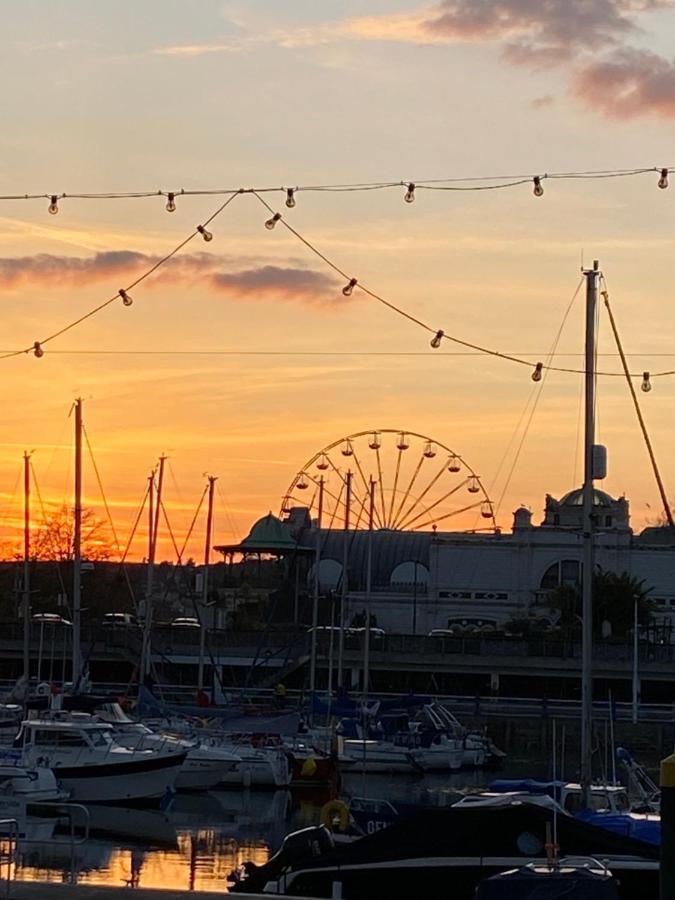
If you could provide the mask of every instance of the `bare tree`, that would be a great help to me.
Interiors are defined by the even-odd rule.
[[[39,560],[64,562],[73,559],[74,519],[73,510],[67,504],[63,504],[46,518],[37,530],[32,541],[33,557]],[[114,552],[110,533],[107,523],[97,517],[92,509],[84,509],[82,513],[81,540],[82,558],[94,561],[104,561],[110,559]]]

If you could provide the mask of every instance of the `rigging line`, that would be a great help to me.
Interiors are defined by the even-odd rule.
[[[219,480],[216,483],[216,490],[220,499],[225,516],[229,526],[231,535],[236,538],[236,528],[234,519],[229,509],[229,505],[223,492],[219,485]]]
[[[123,554],[121,560],[121,564],[124,564],[128,554],[137,529],[142,515],[152,486],[148,485],[146,488],[145,493],[138,512]]]
[[[204,489],[195,512],[186,536],[185,541],[181,550],[180,557],[182,559],[190,539],[198,517],[209,489],[208,483]]]
[[[528,434],[548,377],[549,369],[546,365],[541,384],[532,404],[529,415],[501,493],[495,509],[495,516],[499,513],[504,499],[517,465]],[[582,276],[566,308],[550,349],[546,362],[549,363],[554,359],[556,350],[569,316],[580,291],[585,278]]]
[[[117,532],[104,489],[102,480],[89,438],[86,426],[82,422],[82,428],[86,444],[92,464],[97,481],[104,507],[115,543],[118,555],[120,558],[120,566],[123,573],[132,603],[135,607],[136,601],[136,596],[129,575],[127,568],[122,559],[122,554],[121,547]]]
[[[174,533],[168,518],[168,515],[163,500],[160,499],[160,504],[166,526],[170,536],[177,559],[178,566],[182,568],[182,558],[178,548]]]
[[[42,524],[46,531],[48,519],[46,510],[36,473],[34,465],[31,458],[29,464],[33,484],[35,488],[42,515]],[[53,560],[55,566],[60,587],[63,594],[67,596],[60,560],[55,556]],[[48,546],[52,544],[51,549],[53,550],[53,543],[52,539],[48,537]]]
[[[120,298],[119,290],[116,294],[60,329],[37,342],[41,346],[59,337],[95,315]],[[146,271],[128,285],[124,290],[129,291],[142,282],[173,257],[201,232],[197,228],[172,250],[156,262]],[[210,224],[229,204],[238,194],[233,193],[216,210],[213,214],[206,219],[204,224]],[[33,350],[35,345],[30,346],[21,351],[16,351],[0,356],[0,359],[8,358],[24,353],[29,353]]]
[[[97,481],[106,514],[107,515],[118,554],[121,556],[121,547],[105,493],[101,477],[89,438],[86,427],[83,422],[82,428],[86,444]]]
[[[605,289],[603,293],[604,304],[608,314],[613,334],[617,347],[622,359],[622,364],[634,407],[649,456],[666,517],[671,530],[675,530],[675,525],[663,482],[652,445],[626,361],[623,355],[623,349],[618,330],[610,304],[606,283],[603,278]]]
[[[450,512],[441,516],[432,518],[420,525],[415,526],[414,531],[422,530],[430,524],[436,524],[439,522],[444,520],[471,510],[481,505],[483,501],[483,498],[461,508]]]

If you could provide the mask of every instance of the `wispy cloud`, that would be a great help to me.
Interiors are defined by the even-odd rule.
[[[159,275],[146,282],[147,286],[186,283],[200,284],[207,289],[234,298],[266,299],[271,298],[323,306],[334,306],[339,302],[347,302],[341,293],[336,279],[322,272],[298,266],[252,265],[242,268],[241,263],[215,254],[197,253],[175,258],[167,263]],[[157,257],[131,250],[118,250],[98,253],[84,258],[46,254],[37,254],[29,256],[0,258],[0,288],[13,289],[43,286],[54,287],[81,287],[107,281],[113,286],[157,262]]]
[[[653,11],[675,9],[675,0],[444,0],[434,5],[422,6],[391,15],[361,16],[299,28],[266,27],[262,22],[238,21],[235,36],[206,43],[158,47],[151,52],[159,55],[191,57],[244,50],[266,44],[289,48],[320,46],[347,41],[389,41],[419,44],[493,43],[506,63],[536,70],[559,68],[567,73],[573,98],[602,110],[608,116],[620,119],[653,114],[664,117],[675,117],[674,87],[675,64],[669,59],[630,46],[629,42],[642,34],[641,16]],[[552,104],[553,98],[548,94],[531,102],[536,109]]]
[[[650,52],[624,48],[608,57],[581,67],[576,74],[573,85],[575,95],[592,107],[614,119],[630,119],[650,114],[665,118],[675,118],[675,63]]]

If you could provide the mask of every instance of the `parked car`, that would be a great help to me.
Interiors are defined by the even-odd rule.
[[[112,612],[104,614],[101,624],[105,627],[139,627],[139,624],[135,616],[129,613],[123,612]]]
[[[44,613],[35,613],[32,617],[32,621],[39,624],[47,624],[71,626],[73,624],[58,613],[52,613],[46,612]]]
[[[171,625],[172,627],[195,628],[201,628],[200,623],[196,617],[179,617],[172,620]]]

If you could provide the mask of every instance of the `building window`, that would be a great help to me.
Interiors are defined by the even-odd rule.
[[[541,579],[540,588],[543,590],[553,590],[562,585],[576,586],[580,584],[581,580],[581,563],[577,560],[562,560],[555,563],[548,568]]]
[[[604,520],[605,527],[612,527],[612,524],[613,520],[611,515],[606,515],[605,518],[605,522]]]

